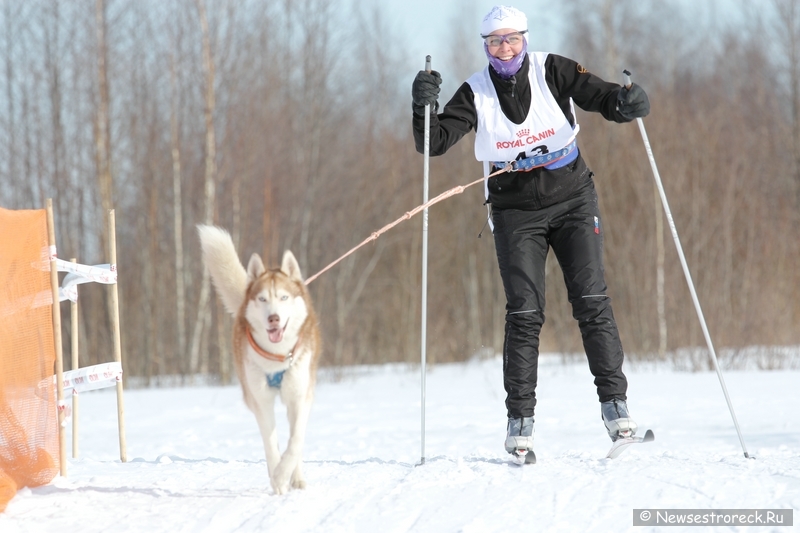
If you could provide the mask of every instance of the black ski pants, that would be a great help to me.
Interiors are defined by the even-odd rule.
[[[540,330],[545,320],[545,264],[548,251],[551,246],[562,270],[574,317],[578,322],[585,351],[600,401],[626,399],[627,381],[622,371],[623,352],[604,278],[602,225],[593,181],[589,178],[575,194],[563,202],[537,210],[502,209],[492,208],[493,231],[499,267],[507,300],[503,363],[504,385],[507,393],[506,404],[509,418],[532,417],[535,409]]]

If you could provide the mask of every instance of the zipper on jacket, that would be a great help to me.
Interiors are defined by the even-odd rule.
[[[509,79],[511,89],[510,96],[512,101],[516,106],[517,110],[519,114],[520,123],[524,122],[524,121],[528,114],[525,110],[523,104],[521,100],[521,94],[516,89],[516,85],[518,84],[517,77],[517,73]],[[516,120],[511,119],[515,124]]]

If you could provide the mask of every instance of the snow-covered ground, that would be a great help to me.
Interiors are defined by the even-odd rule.
[[[244,406],[237,386],[126,390],[125,397],[128,463],[119,462],[114,388],[80,395],[80,459],[70,459],[68,476],[41,488],[21,490],[0,517],[0,532],[49,532],[401,532],[650,531],[648,527],[633,527],[633,509],[800,509],[800,371],[726,371],[725,378],[748,450],[755,460],[745,459],[715,373],[680,373],[663,368],[628,367],[630,411],[641,426],[655,430],[656,442],[635,446],[614,461],[603,458],[611,443],[603,428],[591,376],[585,363],[561,365],[556,358],[541,359],[535,437],[538,465],[513,466],[504,450],[505,412],[500,359],[431,367],[427,376],[425,463],[420,466],[420,371],[399,366],[356,368],[338,382],[321,373],[305,446],[306,489],[275,497],[270,488],[260,437],[254,419]],[[278,419],[281,444],[285,444],[287,426],[281,405]],[[795,527],[746,527],[740,531],[791,531]],[[730,527],[692,528],[688,531],[731,531]]]

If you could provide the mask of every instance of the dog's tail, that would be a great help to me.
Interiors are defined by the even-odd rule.
[[[215,226],[199,225],[197,227],[203,254],[203,260],[210,273],[213,283],[220,298],[227,311],[235,316],[246,296],[248,279],[246,271],[240,261],[229,233],[223,229]]]

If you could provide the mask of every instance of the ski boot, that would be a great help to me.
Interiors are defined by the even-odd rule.
[[[522,418],[508,418],[507,435],[505,445],[506,451],[513,456],[516,462],[520,464],[535,464],[536,458],[533,449],[533,417],[526,417]]]
[[[635,434],[638,427],[635,421],[630,417],[627,408],[626,400],[614,399],[613,400],[601,403],[601,413],[604,424],[612,441],[615,441],[621,438],[631,437]]]

